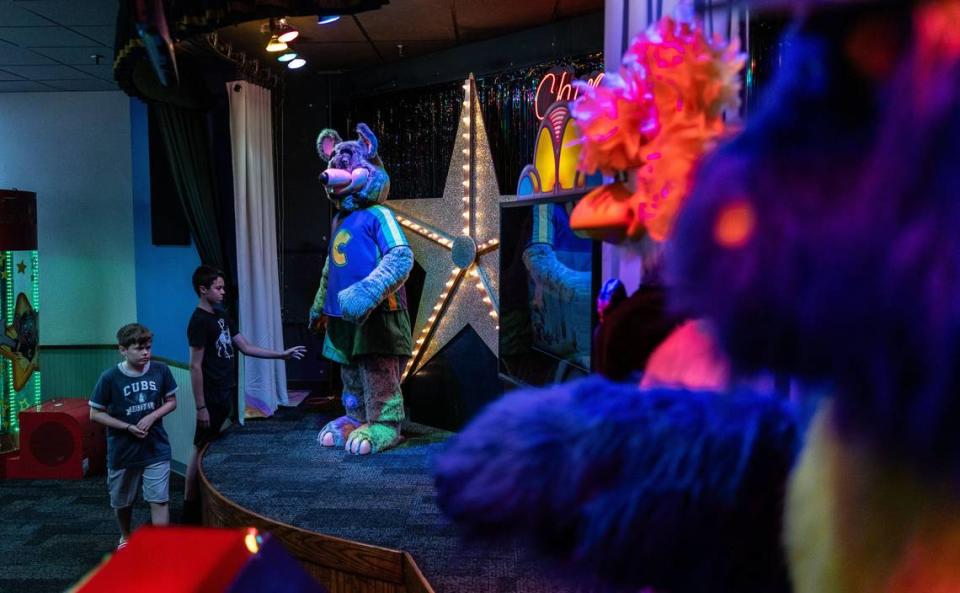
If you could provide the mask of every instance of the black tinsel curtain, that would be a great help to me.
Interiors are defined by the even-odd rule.
[[[461,80],[429,87],[382,94],[354,99],[341,127],[344,137],[352,136],[357,123],[362,121],[370,125],[379,138],[381,155],[391,176],[391,198],[415,198],[438,197],[442,194],[458,124],[463,93]],[[539,123],[533,111],[537,84],[546,72],[558,66],[571,66],[578,77],[603,69],[602,53],[590,55],[559,60],[526,68],[476,77],[478,97],[491,148],[501,194],[513,194],[522,168],[532,161]]]

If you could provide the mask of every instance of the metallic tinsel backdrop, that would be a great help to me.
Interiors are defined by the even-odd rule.
[[[381,155],[391,175],[391,198],[424,198],[442,196],[459,120],[458,116],[462,99],[462,80],[444,84],[359,98],[346,115],[346,130],[352,130],[358,121],[364,121],[374,130],[380,141]],[[501,194],[514,194],[520,170],[532,160],[539,122],[534,113],[535,92],[541,76],[555,66],[571,66],[578,77],[603,69],[603,58],[601,53],[565,59],[521,69],[477,77],[477,90],[482,114],[487,131]]]
[[[788,17],[777,15],[764,15],[764,18],[751,18],[749,25],[750,39],[743,91],[743,115],[748,118],[751,112],[755,112],[761,103],[762,92],[776,72],[789,41],[782,37],[789,24]]]

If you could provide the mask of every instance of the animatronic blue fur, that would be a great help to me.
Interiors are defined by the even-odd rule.
[[[517,390],[491,405],[452,441],[450,448],[438,458],[435,469],[438,505],[452,519],[479,530],[511,531],[533,535],[541,545],[593,574],[624,585],[647,586],[673,593],[690,593],[708,590],[765,593],[790,591],[779,537],[784,483],[799,448],[799,421],[790,405],[778,399],[745,392],[722,394],[666,389],[640,392],[635,386],[616,384],[597,377],[541,390]]]

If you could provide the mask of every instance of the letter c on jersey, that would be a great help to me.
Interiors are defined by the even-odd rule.
[[[347,264],[347,259],[346,254],[341,250],[345,247],[352,237],[348,231],[342,230],[335,236],[331,255],[334,263],[336,266],[341,267]]]

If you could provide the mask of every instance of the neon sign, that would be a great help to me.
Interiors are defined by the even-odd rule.
[[[543,77],[537,87],[535,98],[535,114],[538,120],[542,120],[549,107],[556,101],[571,101],[576,99],[580,90],[571,84],[575,80],[573,70],[565,67],[558,67],[547,72]],[[578,79],[586,82],[590,86],[594,87],[598,86],[604,76],[604,72],[594,72],[588,76]]]

